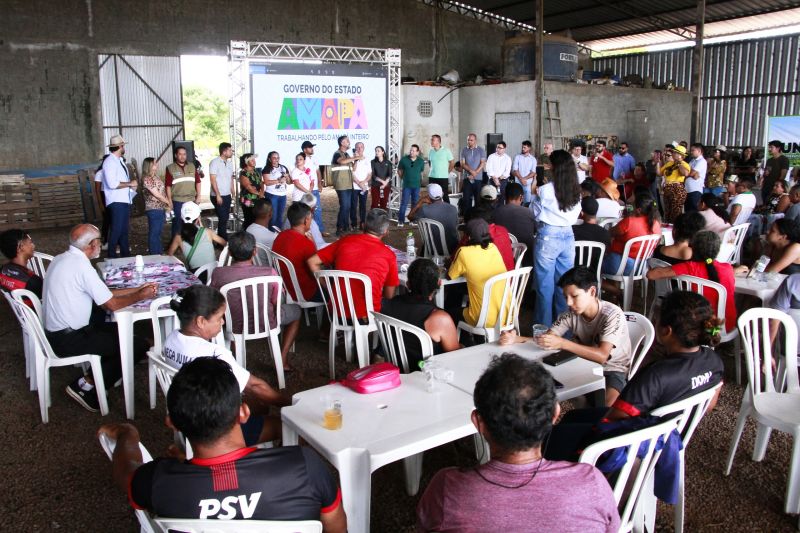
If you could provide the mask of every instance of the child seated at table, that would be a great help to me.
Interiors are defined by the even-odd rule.
[[[183,364],[200,357],[210,357],[219,358],[229,364],[237,380],[244,399],[253,415],[242,428],[247,445],[271,441],[281,436],[281,424],[279,416],[269,415],[270,406],[281,407],[291,405],[291,400],[287,394],[277,391],[262,379],[254,376],[237,362],[230,350],[221,345],[211,342],[220,333],[224,320],[226,305],[225,299],[217,289],[203,285],[195,285],[177,292],[169,306],[177,314],[181,329],[172,331],[164,342],[162,354],[167,364],[179,369]]]
[[[541,347],[548,350],[563,350],[588,360],[602,365],[606,381],[605,404],[611,406],[626,384],[632,352],[626,318],[622,310],[612,303],[600,300],[597,296],[597,281],[595,273],[583,266],[578,266],[566,272],[558,281],[558,287],[561,288],[567,301],[568,311],[559,316],[548,331],[535,339],[519,336],[513,331],[501,333],[500,344],[505,345],[533,340]],[[572,341],[564,337],[568,331],[572,332]]]
[[[200,220],[201,209],[195,202],[185,202],[181,208],[181,216],[183,223],[180,233],[175,235],[167,251],[167,255],[172,256],[180,246],[187,268],[193,271],[206,264],[216,261],[214,242],[223,246],[227,243],[214,231],[201,225]]]

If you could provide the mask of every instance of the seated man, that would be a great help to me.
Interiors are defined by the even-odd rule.
[[[275,276],[279,274],[270,266],[258,266],[252,263],[257,251],[253,234],[241,231],[231,235],[228,243],[229,253],[233,261],[230,266],[216,268],[212,274],[210,286],[220,289],[226,284],[241,280],[264,276]],[[297,336],[299,330],[301,314],[300,308],[296,304],[281,303],[281,326],[284,327],[281,350],[281,355],[285,372],[289,372],[294,369],[288,362],[288,353]],[[227,300],[231,310],[232,324],[233,333],[240,333],[243,329],[243,314],[241,305],[241,290],[235,290],[227,295]],[[275,327],[275,305],[279,300],[279,294],[275,292],[269,295],[269,304],[268,308],[270,329]],[[254,312],[251,298],[248,312],[250,332],[255,328]],[[259,293],[259,306],[263,301],[263,294]],[[261,318],[263,325],[263,312]]]
[[[273,244],[272,250],[290,261],[294,267],[296,278],[304,299],[308,301],[322,301],[318,285],[307,264],[308,259],[318,253],[314,243],[308,236],[310,228],[315,223],[312,210],[307,204],[300,202],[294,202],[287,211],[287,221],[290,225],[290,229],[286,229],[279,234]],[[297,298],[289,273],[282,270],[281,274],[288,291],[292,298]],[[309,196],[313,199],[313,195],[303,195]]]
[[[122,376],[120,353],[120,341],[116,323],[105,321],[105,311],[113,311],[124,308],[140,300],[156,298],[158,288],[157,283],[146,283],[138,287],[110,290],[103,282],[89,260],[99,258],[101,250],[101,238],[99,230],[91,224],[80,224],[72,229],[69,236],[70,246],[67,251],[55,257],[48,269],[43,290],[43,305],[45,333],[55,354],[63,357],[90,353],[100,355],[103,372],[103,385],[110,389]],[[88,373],[67,386],[66,391],[68,395],[89,411],[96,412],[100,410],[92,376]],[[143,359],[152,343],[143,337],[133,336],[133,355],[135,361]],[[93,304],[104,309],[93,308]]]
[[[797,185],[792,186],[789,193],[789,196],[791,204],[785,213],[785,218],[794,220],[800,222],[800,184],[795,184]],[[796,167],[797,170],[800,170],[800,167]]]
[[[113,458],[113,481],[127,493],[132,506],[160,516],[176,518],[235,520],[320,520],[325,532],[345,533],[346,517],[341,504],[341,494],[332,475],[321,459],[310,448],[294,446],[266,449],[246,447],[241,426],[250,417],[250,408],[242,400],[237,380],[228,363],[217,358],[201,357],[183,365],[174,378],[167,396],[168,413],[167,424],[182,433],[192,446],[194,457],[188,461],[171,458],[159,458],[144,464],[139,446],[140,438],[137,429],[129,423],[103,425],[97,432],[116,440]]]
[[[35,246],[30,235],[19,229],[10,229],[0,234],[0,251],[9,261],[0,268],[0,288],[8,292],[18,289],[25,289],[34,293],[37,297],[42,298],[43,279],[28,268],[27,263],[34,256]]]
[[[530,209],[523,207],[524,192],[522,184],[516,183],[509,183],[505,190],[506,199],[505,204],[496,208],[494,212],[494,223],[505,228],[509,233],[514,235],[518,241],[527,245],[527,249],[521,266],[533,266],[533,253],[536,229],[536,221]]]
[[[316,220],[312,220],[311,226],[306,233],[309,234],[317,249],[322,249],[329,244],[324,239]],[[316,196],[310,193],[307,193],[302,196],[300,200],[293,203],[302,203],[310,208],[312,215],[316,217],[317,210],[321,208],[318,204]],[[288,217],[284,221],[283,228],[284,230],[292,227]]]
[[[371,279],[373,311],[381,311],[381,298],[392,299],[399,284],[396,255],[383,243],[389,227],[389,214],[383,209],[372,209],[367,214],[364,233],[347,235],[318,252],[306,261],[312,273],[322,270],[323,265],[329,265],[336,269],[359,273],[367,275]],[[367,309],[362,286],[353,286],[353,303],[358,319],[367,318]]]
[[[438,233],[433,233],[436,237],[434,244],[437,255],[449,255],[454,252],[458,242],[458,208],[453,205],[443,201],[443,191],[440,185],[434,183],[427,186],[427,196],[420,199],[408,214],[409,220],[415,221],[421,218],[434,220],[441,223],[444,227],[445,241],[448,250],[448,254],[444,254],[442,245],[438,238]]]
[[[543,459],[542,446],[560,412],[552,377],[540,363],[527,360],[513,354],[504,354],[492,361],[475,386],[472,421],[489,446],[491,459],[488,463],[470,468],[446,468],[436,474],[427,487],[417,507],[417,531],[457,532],[464,533],[495,531],[559,531],[610,532],[619,530],[620,520],[611,487],[598,469],[591,465]]]
[[[605,405],[612,405],[627,382],[627,375],[631,361],[632,351],[626,318],[621,308],[611,303],[600,300],[597,296],[597,283],[596,272],[580,266],[566,272],[558,281],[558,285],[563,291],[569,310],[558,317],[547,333],[533,340],[543,348],[550,350],[564,350],[580,357],[603,365],[606,382]],[[531,340],[530,338],[517,337],[513,331],[501,334],[501,344]],[[572,332],[573,341],[563,338],[568,331]]]
[[[382,313],[420,328],[427,332],[433,342],[434,355],[455,350],[460,348],[456,327],[449,314],[435,305],[433,301],[440,284],[439,269],[431,259],[419,258],[412,263],[408,270],[407,293],[383,302]],[[417,370],[422,359],[421,347],[417,337],[404,333],[404,343],[410,371]]]
[[[730,200],[728,207],[729,216],[729,220],[732,226],[744,223],[748,220],[750,215],[757,205],[757,201],[754,193],[752,192],[753,180],[747,177],[743,177],[734,182],[735,194]]]
[[[269,227],[269,223],[272,216],[272,206],[268,201],[262,200],[257,200],[253,208],[253,213],[255,218],[253,223],[248,226],[245,231],[254,236],[256,242],[266,247],[271,249],[277,233]]]

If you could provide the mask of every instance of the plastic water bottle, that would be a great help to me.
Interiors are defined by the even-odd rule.
[[[762,282],[766,282],[766,277],[765,272],[767,267],[770,262],[770,258],[766,255],[762,255],[757,262],[754,268],[756,281]]]
[[[413,234],[413,232],[409,232],[406,239],[406,251],[407,261],[409,265],[416,259],[416,255],[415,240]]]
[[[141,285],[144,280],[143,273],[144,263],[143,258],[140,254],[135,257],[135,268],[134,281],[137,285]]]
[[[443,366],[432,357],[418,363],[425,377],[427,392],[434,393],[442,390],[440,383],[451,383],[454,378],[454,372],[453,370]]]

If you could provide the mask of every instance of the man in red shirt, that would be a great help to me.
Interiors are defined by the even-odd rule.
[[[329,245],[307,260],[307,264],[312,273],[320,271],[324,265],[331,265],[336,269],[365,274],[371,279],[373,311],[381,311],[381,297],[389,299],[393,297],[399,284],[396,256],[383,242],[389,227],[389,215],[384,209],[372,209],[367,215],[364,234],[348,235]],[[354,285],[352,289],[355,309],[358,318],[367,318],[367,310],[363,287]]]
[[[291,228],[279,233],[272,246],[272,251],[288,259],[293,265],[297,281],[303,298],[308,301],[322,301],[317,283],[307,264],[308,259],[315,255],[317,251],[314,241],[306,235],[310,232],[313,219],[313,214],[311,208],[302,202],[294,202],[287,211],[287,217]],[[285,285],[293,298],[297,299],[294,286],[288,272],[281,270]]]
[[[615,165],[612,154],[607,150],[605,141],[597,140],[595,144],[594,153],[590,160],[591,166],[591,178],[598,183],[602,182],[606,179],[611,177],[613,169]]]

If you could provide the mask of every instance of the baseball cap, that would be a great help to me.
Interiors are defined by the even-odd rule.
[[[181,218],[184,223],[191,223],[199,217],[201,213],[200,207],[194,202],[189,201],[184,203],[181,208]]]
[[[427,186],[428,196],[432,199],[438,199],[443,197],[443,191],[441,186],[437,184],[433,183]]]
[[[491,200],[495,200],[498,195],[497,189],[492,185],[487,184],[482,187],[480,192],[481,198]]]
[[[317,146],[309,141],[304,141],[301,146],[301,150],[302,148],[303,150],[307,148]]]

